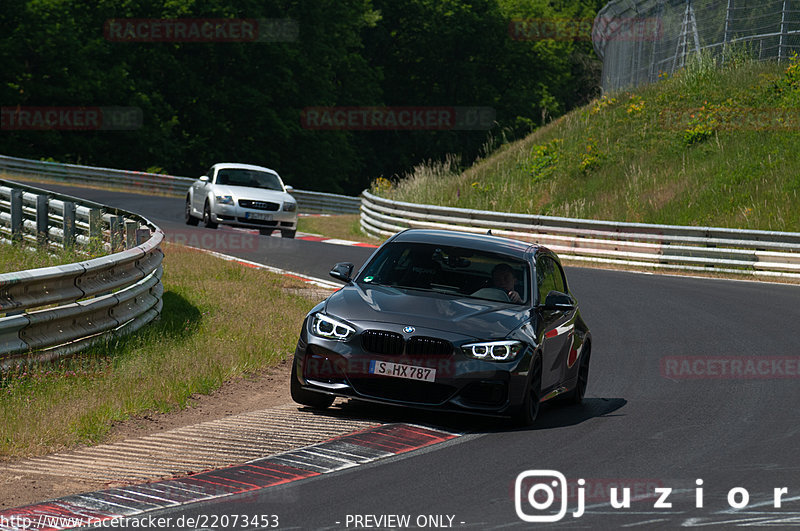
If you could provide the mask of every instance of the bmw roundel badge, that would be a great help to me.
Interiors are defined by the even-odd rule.
[[[407,334],[410,334],[414,332],[415,330],[415,328],[411,326],[407,326],[403,328],[403,332]]]

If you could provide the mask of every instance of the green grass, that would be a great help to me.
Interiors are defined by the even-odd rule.
[[[372,184],[372,191],[384,197],[411,202],[487,210],[652,223],[723,226],[767,230],[800,231],[800,210],[797,206],[800,189],[800,62],[796,57],[789,63],[756,63],[738,55],[728,60],[724,68],[705,56],[672,77],[631,92],[614,93],[566,115],[520,141],[503,146],[490,156],[462,172],[450,158],[442,163],[421,165],[410,175],[394,183],[380,178]],[[790,122],[780,123],[781,112]]]
[[[102,441],[115,422],[152,411],[167,412],[186,406],[193,394],[210,392],[232,378],[253,373],[286,358],[293,352],[303,317],[317,300],[301,296],[303,283],[288,278],[228,262],[179,246],[165,246],[164,303],[161,319],[136,333],[109,344],[92,348],[60,363],[25,367],[0,375],[0,456],[22,456],[42,454],[80,444]]]
[[[347,215],[315,216],[311,217],[302,216],[298,218],[298,231],[321,235],[325,237],[357,241],[375,244],[379,244],[382,240],[365,234],[361,231],[360,222],[360,216],[357,214]]]

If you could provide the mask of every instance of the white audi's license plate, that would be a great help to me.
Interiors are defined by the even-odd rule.
[[[271,221],[274,215],[270,214],[256,213],[250,212],[246,212],[245,215],[246,219],[253,219],[267,221]]]
[[[435,378],[436,370],[431,368],[412,366],[382,361],[372,360],[369,367],[369,373],[379,375],[423,381],[434,382]]]

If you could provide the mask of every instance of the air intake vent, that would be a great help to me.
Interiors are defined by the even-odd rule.
[[[271,211],[277,211],[280,207],[280,203],[271,202],[250,200],[244,199],[240,199],[238,202],[240,207],[260,210]]]
[[[403,353],[404,339],[402,335],[394,332],[377,330],[368,330],[363,333],[361,337],[362,345],[365,351],[376,354],[398,356]]]
[[[414,336],[408,340],[406,347],[406,353],[410,356],[446,356],[453,354],[453,345],[448,341],[436,338],[420,336]]]

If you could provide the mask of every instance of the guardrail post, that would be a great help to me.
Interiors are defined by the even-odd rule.
[[[138,227],[139,223],[132,221],[125,221],[125,246],[127,250],[134,247],[137,245],[136,240],[136,231]]]
[[[117,252],[122,248],[124,235],[123,226],[124,218],[120,216],[114,216],[110,218],[110,240],[112,253]]]
[[[149,240],[152,234],[150,228],[142,228],[136,230],[136,246],[140,245]]]
[[[102,230],[103,226],[102,211],[101,209],[89,209],[89,251],[91,255],[95,255],[101,251],[103,246],[103,235]]]
[[[23,195],[21,190],[16,189],[12,189],[10,195],[11,202],[10,206],[11,208],[11,237],[13,242],[17,243],[23,241],[23,232],[24,228],[23,221],[22,199]]]
[[[36,228],[37,244],[43,246],[47,244],[49,237],[49,226],[48,222],[49,214],[49,198],[44,195],[36,195]]]
[[[64,249],[70,249],[74,247],[76,240],[76,206],[74,202],[67,202],[66,200],[63,204],[63,245]]]

